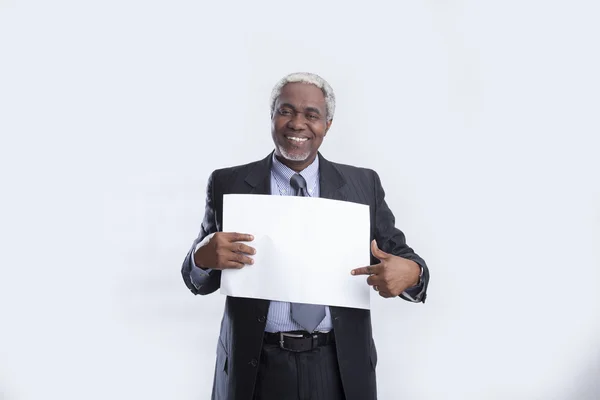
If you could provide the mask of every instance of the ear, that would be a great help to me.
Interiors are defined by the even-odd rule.
[[[333,120],[331,120],[326,123],[326,127],[324,136],[326,136],[326,135],[332,124]]]

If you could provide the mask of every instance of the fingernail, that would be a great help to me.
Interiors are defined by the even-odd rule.
[[[355,271],[353,269],[351,272],[352,275],[355,275]]]

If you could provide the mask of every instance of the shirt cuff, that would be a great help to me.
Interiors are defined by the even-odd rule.
[[[214,235],[213,233],[204,238],[204,239],[195,245],[193,250],[190,256],[190,279],[194,286],[198,289],[204,284],[210,275],[212,269],[208,268],[207,269],[203,269],[197,266],[194,260],[194,255],[199,248],[207,244]]]
[[[421,271],[418,283],[414,286],[406,289],[401,295],[410,301],[416,303],[420,302],[423,292],[424,286],[422,281],[424,268],[419,265]]]

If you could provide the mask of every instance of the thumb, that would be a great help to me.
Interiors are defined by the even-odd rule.
[[[373,256],[380,260],[381,260],[385,259],[389,257],[389,254],[386,253],[379,249],[379,248],[375,239],[371,243],[371,249]]]

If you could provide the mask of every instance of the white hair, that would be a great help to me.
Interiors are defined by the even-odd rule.
[[[270,102],[270,107],[271,115],[273,115],[276,101],[278,97],[279,97],[284,86],[289,83],[302,83],[311,84],[321,89],[324,95],[326,104],[326,113],[327,121],[331,121],[333,118],[335,110],[335,95],[333,90],[329,83],[319,76],[312,73],[300,72],[298,73],[293,73],[286,76],[279,81],[272,90]]]

